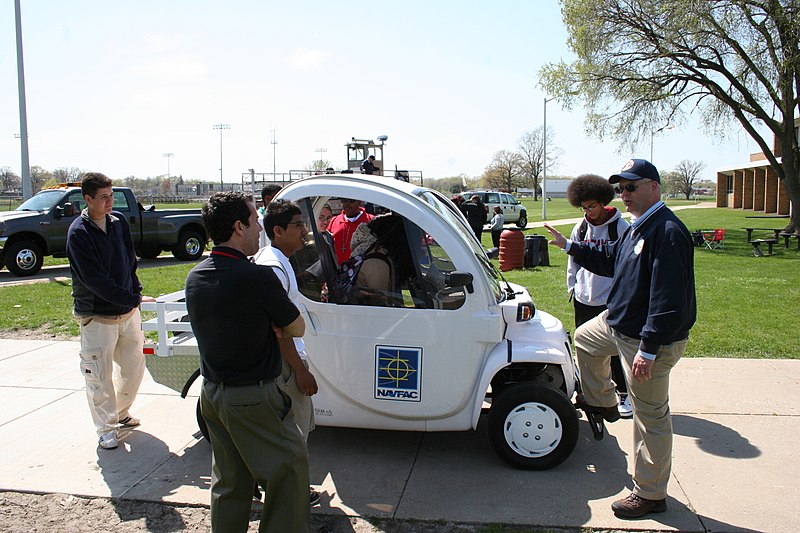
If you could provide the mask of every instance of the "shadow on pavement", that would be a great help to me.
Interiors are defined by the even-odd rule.
[[[135,500],[122,500],[128,491],[144,479],[158,476],[157,470],[166,463],[176,458],[176,454],[172,453],[164,442],[152,435],[142,431],[134,430],[120,433],[121,439],[119,448],[112,450],[97,449],[97,462],[105,481],[111,492],[112,502],[121,521],[144,519],[147,531],[170,532],[184,531],[186,527],[179,513],[170,505],[164,505],[157,502],[139,502]],[[159,479],[160,483],[152,483],[151,487],[160,487],[161,494],[150,494],[161,501],[181,487],[192,486],[208,489],[209,481],[207,472],[185,471],[171,479]],[[198,454],[209,455],[208,444],[199,441],[183,450],[184,461],[188,456]],[[153,457],[163,458],[147,472],[142,472],[142,463],[153,463]],[[139,477],[130,474],[137,471],[141,473]]]
[[[706,452],[716,456],[728,458],[747,459],[761,456],[761,451],[744,437],[734,430],[715,422],[686,415],[672,415],[674,434],[692,437],[699,448]]]

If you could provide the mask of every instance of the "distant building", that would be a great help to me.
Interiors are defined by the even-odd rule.
[[[555,178],[548,177],[546,184],[546,193],[549,198],[566,198],[566,192],[567,188],[573,179]],[[533,196],[533,188],[518,188],[517,191],[520,195]],[[540,186],[541,184],[541,178],[540,180]]]
[[[790,201],[788,193],[774,169],[770,166],[762,152],[750,154],[750,162],[736,167],[717,169],[717,182],[716,203],[717,207],[751,210],[767,214],[790,215]],[[781,148],[773,140],[773,153],[781,160]],[[797,135],[800,124],[800,117],[795,122],[795,130]]]

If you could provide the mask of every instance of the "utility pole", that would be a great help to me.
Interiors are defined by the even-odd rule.
[[[213,129],[221,131],[220,132],[220,182],[221,186],[220,191],[224,190],[223,177],[223,161],[222,140],[222,136],[223,130],[231,129],[229,124],[220,123],[222,124],[217,124],[213,125]]]

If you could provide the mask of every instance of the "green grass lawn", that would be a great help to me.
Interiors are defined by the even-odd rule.
[[[752,212],[711,208],[675,211],[690,230],[726,228],[724,250],[711,251],[695,248],[695,271],[698,307],[698,321],[692,330],[687,356],[750,358],[800,358],[800,353],[795,349],[796,335],[792,322],[800,300],[800,288],[795,280],[800,258],[795,240],[788,251],[778,245],[773,256],[754,258],[743,227],[750,226],[781,228],[788,219],[759,219],[745,218]],[[78,329],[71,317],[70,283],[55,282],[0,288],[0,331],[38,329],[60,334],[77,335]],[[568,330],[574,330],[572,305],[567,299],[565,276],[566,254],[550,246],[549,253],[551,266],[511,271],[504,274],[509,281],[526,286],[530,291],[538,308],[554,315],[562,321]],[[143,269],[138,272],[147,295],[159,295],[181,289],[186,275],[195,263],[186,263],[173,266]],[[483,244],[488,247],[491,242],[488,232],[483,235]],[[576,217],[576,210],[571,208],[563,216]],[[546,235],[544,228],[525,232]],[[563,233],[569,233],[571,225],[558,227]]]
[[[686,354],[690,356],[753,358],[800,358],[800,353],[795,349],[796,335],[792,322],[800,298],[800,288],[795,280],[800,261],[796,241],[791,241],[789,250],[784,249],[782,243],[776,247],[774,256],[754,257],[743,227],[750,226],[782,228],[789,219],[758,219],[744,218],[752,212],[719,208],[679,210],[675,212],[691,230],[726,228],[724,250],[695,249],[695,272],[698,309],[698,320],[692,331]],[[573,308],[566,291],[566,254],[551,246],[549,252],[551,266],[511,271],[504,274],[509,281],[526,286],[530,291],[538,308],[554,315],[562,321],[568,330],[574,331]],[[573,225],[558,226],[562,233],[569,234]],[[485,233],[483,239],[484,246],[491,246],[490,236]],[[543,228],[525,232],[548,235]]]

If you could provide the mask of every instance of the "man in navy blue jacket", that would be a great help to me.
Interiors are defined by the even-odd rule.
[[[611,423],[619,419],[608,357],[619,354],[623,362],[634,412],[634,489],[630,495],[613,503],[612,510],[620,518],[633,518],[666,511],[666,493],[671,470],[672,430],[668,399],[670,371],[684,353],[690,329],[696,320],[696,309],[692,238],[686,227],[660,199],[660,176],[655,166],[643,159],[631,159],[620,172],[609,178],[632,217],[632,225],[617,241],[598,249],[567,239],[552,227],[546,226],[553,237],[550,243],[564,249],[581,266],[595,273],[613,278],[606,311],[578,328],[575,333],[575,348],[587,407]]]
[[[89,408],[99,436],[99,447],[112,450],[118,446],[118,429],[138,426],[140,421],[128,413],[141,383],[145,367],[139,305],[143,299],[141,285],[136,274],[137,260],[128,223],[122,214],[112,211],[114,199],[111,179],[100,173],[86,173],[81,184],[82,193],[87,206],[71,225],[67,237],[67,249],[72,279],[73,313],[80,326],[81,342],[80,367],[85,379]],[[115,363],[120,371],[114,373]]]

